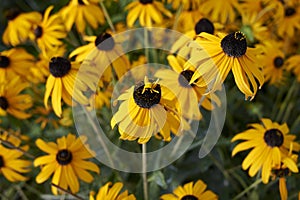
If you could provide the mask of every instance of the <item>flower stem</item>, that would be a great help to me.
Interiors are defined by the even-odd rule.
[[[101,7],[103,12],[108,24],[113,32],[115,33],[116,31],[111,19],[109,14],[105,6],[106,5],[104,5],[102,0],[100,0],[99,4],[100,4]]]
[[[242,196],[253,188],[260,184],[262,181],[262,179],[259,179],[257,180],[248,187],[243,190],[243,191],[233,198],[233,200],[236,200],[242,197]]]
[[[148,200],[148,191],[147,174],[147,161],[146,152],[147,152],[146,148],[146,144],[142,144],[142,168],[143,174],[142,172],[143,184],[144,200]]]
[[[85,199],[81,197],[75,194],[74,194],[67,190],[62,188],[59,186],[55,184],[51,183],[52,186],[55,187],[60,190],[68,194],[69,194],[77,199],[82,200],[83,200]]]

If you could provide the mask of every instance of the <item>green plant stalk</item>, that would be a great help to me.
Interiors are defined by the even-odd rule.
[[[104,5],[102,0],[100,0],[99,3],[101,7],[103,12],[108,24],[113,32],[115,33],[116,31],[111,19],[109,14],[105,6],[106,5]]]
[[[144,200],[148,200],[148,190],[147,173],[147,159],[146,155],[147,150],[146,148],[146,144],[142,144],[142,169],[143,173],[142,171],[143,186]]]
[[[251,190],[253,188],[254,188],[259,185],[262,181],[262,179],[259,179],[257,180],[249,186],[243,190],[243,191],[233,198],[233,200],[235,200],[239,199],[245,194]]]

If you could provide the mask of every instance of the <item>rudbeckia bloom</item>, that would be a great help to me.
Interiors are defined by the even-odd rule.
[[[105,22],[104,14],[103,13],[99,6],[99,1],[97,0],[70,0],[69,4],[61,9],[60,13],[65,24],[67,31],[70,31],[74,23],[75,23],[77,31],[80,33],[84,33],[86,26],[86,24],[89,24],[93,29],[97,29],[99,24],[104,24]]]
[[[2,83],[15,77],[16,76],[21,76],[24,78],[26,78],[28,74],[29,69],[33,66],[34,66],[34,57],[23,49],[19,48],[12,48],[12,49],[5,51],[0,52],[0,83]]]
[[[206,33],[202,33],[196,38],[196,42],[200,45],[192,44],[196,46],[195,55],[190,57],[189,62],[197,67],[197,73],[194,74],[191,80],[192,82],[202,76],[204,80],[200,83],[196,83],[201,87],[209,85],[207,84],[212,84],[211,89],[213,91],[219,87],[224,81],[231,69],[236,83],[241,92],[245,94],[246,99],[250,98],[253,99],[257,91],[257,85],[256,78],[258,81],[261,88],[264,82],[263,72],[260,69],[260,63],[257,57],[258,51],[257,49],[247,47],[246,36],[241,32],[234,32],[227,35],[218,32],[217,36]],[[251,87],[249,81],[250,79]]]
[[[31,162],[26,160],[20,159],[20,158],[23,154],[22,152],[15,149],[8,149],[4,147],[0,144],[0,173],[3,174],[6,179],[12,182],[23,181],[25,181],[29,178],[27,178],[20,173],[26,173],[30,171]]]
[[[218,196],[216,194],[209,190],[206,190],[207,186],[203,181],[199,180],[194,184],[193,182],[190,182],[186,184],[182,187],[182,186],[177,187],[173,192],[173,194],[165,194],[160,197],[160,199],[165,200],[203,200],[217,200],[218,198]]]
[[[14,147],[21,147],[19,148],[25,151],[26,151],[30,148],[29,147],[28,145],[22,146],[21,145],[23,141],[28,141],[29,139],[29,137],[21,134],[20,131],[16,131],[12,130],[11,129],[6,131],[7,130],[1,130],[0,128],[0,140],[1,138],[0,144],[4,141],[8,144]]]
[[[41,139],[37,139],[36,142],[37,147],[49,155],[40,156],[34,160],[34,166],[42,166],[41,171],[36,177],[36,183],[42,183],[48,179],[53,173],[52,182],[53,184],[57,185],[61,188],[67,190],[69,187],[72,193],[77,193],[79,190],[79,183],[78,178],[83,181],[89,183],[93,182],[93,177],[87,170],[93,171],[99,173],[100,171],[97,165],[92,162],[84,160],[95,157],[95,153],[89,149],[88,145],[86,145],[87,138],[84,136],[77,138],[72,133],[57,139],[57,143],[51,142],[47,143]],[[54,194],[58,194],[57,188],[52,185],[52,191]]]
[[[134,23],[139,17],[139,22],[142,27],[152,27],[154,22],[157,24],[162,24],[163,20],[163,15],[165,15],[168,17],[172,17],[172,13],[166,9],[162,3],[155,0],[138,0],[134,1],[128,5],[127,5],[125,9],[129,11],[126,19],[128,27],[133,27]]]
[[[286,60],[286,69],[292,72],[296,75],[298,82],[300,82],[300,55],[294,55],[292,56]]]
[[[31,115],[27,113],[24,111],[32,107],[32,100],[30,95],[28,94],[20,94],[25,88],[29,87],[29,84],[27,83],[22,82],[19,77],[15,77],[15,78],[5,83],[0,84],[0,115],[4,117],[7,113],[17,118],[21,119],[25,119],[30,117]]]
[[[300,147],[299,143],[293,142],[296,136],[288,134],[290,130],[286,124],[280,125],[274,121],[274,123],[269,119],[264,118],[260,121],[262,121],[263,125],[255,123],[256,124],[250,124],[251,128],[233,137],[232,142],[239,140],[246,140],[235,147],[232,152],[232,156],[236,155],[238,152],[250,149],[252,149],[243,162],[242,165],[243,170],[249,169],[249,174],[252,178],[261,168],[262,170],[262,179],[263,183],[268,183],[271,173],[272,168],[276,166],[280,166],[283,157],[282,154],[287,155],[291,144],[292,143],[294,151],[299,151]]]
[[[95,199],[94,196],[94,192],[92,192],[91,191],[89,200],[136,200],[135,196],[133,194],[129,195],[127,190],[123,192],[121,192],[122,186],[123,188],[123,183],[119,182],[113,184],[110,182],[108,183],[107,183],[99,189],[98,193],[97,194]]]
[[[173,27],[176,30],[184,33],[189,31],[193,29],[195,26],[195,25],[203,16],[200,12],[199,10],[185,10],[180,13],[180,14],[177,21],[177,24],[174,24]],[[187,20],[188,19],[190,20]]]
[[[61,99],[63,99],[68,105],[72,105],[72,97],[78,102],[82,104],[87,104],[88,100],[82,93],[85,89],[85,87],[81,81],[77,81],[78,88],[74,88],[75,79],[79,68],[79,64],[75,63],[71,63],[68,59],[61,57],[52,57],[49,66],[50,75],[47,79],[46,86],[46,90],[44,96],[44,104],[47,109],[48,107],[48,100],[51,95],[51,97],[53,110],[58,117],[61,117],[62,111]]]
[[[200,1],[202,0],[167,0],[168,3],[172,3],[173,10],[174,8],[175,10],[179,8],[179,7],[183,7],[183,9],[188,10],[188,9],[192,10],[196,10],[200,5]]]
[[[67,34],[65,30],[64,24],[62,20],[60,15],[56,14],[54,14],[50,16],[50,12],[53,10],[54,6],[49,6],[46,10],[45,12],[42,20],[34,25],[32,31],[30,35],[31,40],[33,40],[37,42],[38,46],[41,50],[44,54],[45,53],[50,50],[52,51],[55,50],[56,46],[58,46],[62,45],[62,41],[60,41],[60,39],[65,38]]]
[[[3,34],[2,39],[4,43],[4,44],[9,45],[15,46],[23,42],[28,39],[30,30],[31,30],[32,26],[40,21],[42,17],[40,13],[38,12],[20,13],[20,12],[16,10],[12,10],[8,12],[7,16],[8,24]]]

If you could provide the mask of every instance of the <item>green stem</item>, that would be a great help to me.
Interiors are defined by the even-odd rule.
[[[115,33],[116,31],[111,19],[109,14],[105,6],[106,5],[104,5],[102,0],[100,0],[99,4],[100,4],[101,7],[103,12],[108,24],[113,32]]]
[[[262,182],[262,179],[259,179],[257,180],[248,187],[243,190],[243,191],[233,198],[233,200],[235,200],[239,199],[245,194],[250,191],[250,190],[258,185]]]
[[[143,186],[144,196],[144,200],[148,200],[148,190],[147,173],[147,159],[146,154],[147,156],[146,152],[147,152],[146,148],[146,144],[142,144],[142,170]]]
[[[183,4],[181,4],[178,9],[175,15],[175,18],[172,30],[177,30],[178,20],[181,13],[183,9]]]
[[[59,186],[55,184],[51,183],[52,186],[55,187],[60,190],[76,198],[76,199],[83,200],[85,200],[83,198],[75,194],[74,194],[67,190],[62,188]]]

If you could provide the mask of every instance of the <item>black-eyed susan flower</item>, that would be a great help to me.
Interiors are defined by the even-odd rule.
[[[286,65],[286,69],[289,71],[293,72],[296,76],[299,83],[300,81],[300,56],[299,54],[295,54],[297,55],[294,55],[290,57],[285,61]]]
[[[37,23],[33,26],[32,31],[30,35],[31,40],[36,41],[38,45],[38,46],[45,55],[47,51],[53,51],[57,49],[57,46],[61,46],[63,44],[61,40],[59,39],[65,38],[67,34],[65,28],[64,24],[59,14],[53,14],[50,16],[51,11],[53,10],[54,6],[49,6],[45,11],[44,15],[42,20]]]
[[[172,3],[173,10],[174,8],[175,10],[179,8],[180,7],[181,7],[186,10],[191,9],[189,10],[194,10],[198,9],[201,4],[201,0],[167,0],[168,3]]]
[[[249,168],[249,174],[252,178],[261,168],[262,172],[261,174],[263,183],[268,183],[271,173],[272,168],[280,165],[283,159],[283,155],[287,155],[292,142],[293,150],[299,151],[300,145],[293,140],[297,137],[294,135],[289,134],[289,128],[285,123],[281,125],[275,122],[273,122],[269,119],[264,118],[260,121],[262,121],[263,125],[255,123],[256,124],[250,124],[250,129],[240,133],[233,137],[232,142],[239,140],[246,140],[235,147],[232,152],[232,156],[236,155],[238,152],[250,149],[252,149],[244,160],[241,167],[245,170]]]
[[[51,100],[53,109],[55,113],[60,118],[62,113],[62,109],[61,100],[63,99],[66,104],[72,105],[72,98],[81,104],[87,104],[88,100],[82,93],[85,89],[84,85],[81,81],[77,80],[77,88],[74,88],[74,84],[76,79],[76,75],[80,66],[80,64],[73,62],[71,63],[68,59],[61,57],[53,57],[49,63],[49,68],[50,74],[47,79],[46,86],[46,90],[44,96],[44,104],[47,109],[48,107],[48,100],[51,95]]]
[[[203,200],[201,199],[210,200],[214,200],[218,199],[218,196],[210,190],[206,190],[207,186],[202,180],[198,180],[195,184],[192,182],[187,183],[183,186],[180,186],[176,188],[173,192],[173,194],[165,194],[160,197],[160,199],[165,200]]]
[[[22,142],[30,140],[29,139],[29,137],[21,134],[20,130],[16,131],[15,131],[11,129],[7,130],[1,130],[0,128],[0,144],[3,143],[5,143],[4,146],[7,145],[9,145],[6,147],[16,147],[16,148],[20,147],[20,149],[26,151],[30,148],[29,147],[28,145],[21,146]]]
[[[89,200],[129,200],[136,200],[135,196],[132,194],[129,195],[127,190],[126,190],[122,192],[121,191],[123,187],[123,183],[119,182],[112,184],[110,181],[103,186],[101,188],[100,187],[95,199],[94,195],[95,196],[94,192],[90,192],[90,195]]]
[[[34,66],[34,57],[25,50],[21,48],[12,48],[12,49],[0,52],[0,83],[2,83],[15,77],[16,76],[21,76],[24,78],[26,78],[28,74],[29,69],[33,66]]]
[[[250,14],[250,13],[254,15],[259,13],[259,12],[263,10],[264,6],[263,8],[263,2],[264,4],[263,0],[243,0],[240,5],[241,11],[242,9],[242,14]]]
[[[245,94],[247,100],[250,96],[253,100],[258,88],[256,80],[261,88],[264,82],[263,74],[260,68],[260,63],[257,57],[258,53],[261,53],[255,48],[251,48],[247,47],[246,36],[241,32],[234,32],[227,35],[220,33],[213,35],[203,32],[196,38],[196,42],[200,45],[195,45],[197,49],[195,55],[190,57],[188,64],[189,62],[197,67],[197,73],[195,73],[191,80],[193,82],[201,76],[203,77],[203,81],[197,84],[202,87],[210,84],[212,92],[213,91],[218,88],[224,81],[231,70],[232,70],[236,84],[240,91]]]
[[[198,9],[196,10],[185,10],[180,13],[179,18],[178,16],[177,24],[174,24],[174,29],[179,31],[185,33],[193,29],[195,25],[203,16]],[[188,19],[190,20],[185,20]]]
[[[153,26],[153,22],[157,24],[162,24],[163,20],[163,15],[167,16],[168,17],[172,17],[172,13],[166,9],[162,3],[155,0],[136,0],[134,1],[128,5],[127,5],[125,9],[129,11],[126,20],[128,28],[129,27],[133,27],[135,22],[139,18],[139,22],[142,27],[151,27]]]
[[[19,77],[15,77],[15,78],[7,82],[0,84],[0,115],[3,116],[7,115],[7,113],[15,117],[20,119],[24,119],[28,118],[32,115],[28,113],[26,113],[26,110],[32,107],[32,99],[30,95],[28,94],[20,94],[25,88],[29,87],[29,84],[21,81]]]
[[[72,193],[77,193],[80,187],[78,179],[88,183],[92,182],[94,178],[88,171],[89,170],[98,173],[101,171],[96,164],[90,161],[85,160],[91,158],[93,158],[96,154],[85,144],[87,139],[84,135],[77,138],[72,133],[57,139],[57,143],[51,142],[46,142],[41,139],[37,139],[36,142],[37,147],[48,154],[43,156],[37,157],[34,161],[34,166],[42,166],[41,171],[36,177],[36,183],[42,183],[48,179],[53,173],[52,182],[53,184],[57,185],[61,188],[67,190],[69,187]],[[52,191],[54,194],[58,194],[58,191],[56,187],[52,186]]]
[[[97,0],[70,0],[69,4],[61,9],[60,13],[65,24],[67,31],[71,30],[72,27],[74,23],[75,23],[77,31],[80,33],[84,33],[87,24],[89,24],[93,29],[97,28],[99,24],[104,24],[105,22],[104,14],[103,13],[99,6],[99,1]]]
[[[32,163],[29,161],[21,159],[20,158],[23,154],[24,153],[15,149],[10,149],[3,147],[1,143],[0,146],[0,174],[3,174],[6,179],[12,182],[22,181],[26,181],[28,178],[23,175],[22,173],[26,173],[30,171],[30,167]]]
[[[5,44],[15,46],[27,40],[29,36],[30,31],[33,25],[37,23],[41,20],[42,16],[39,12],[34,12],[22,13],[15,9],[9,10],[6,16],[8,21],[8,24],[3,34],[2,39]]]

